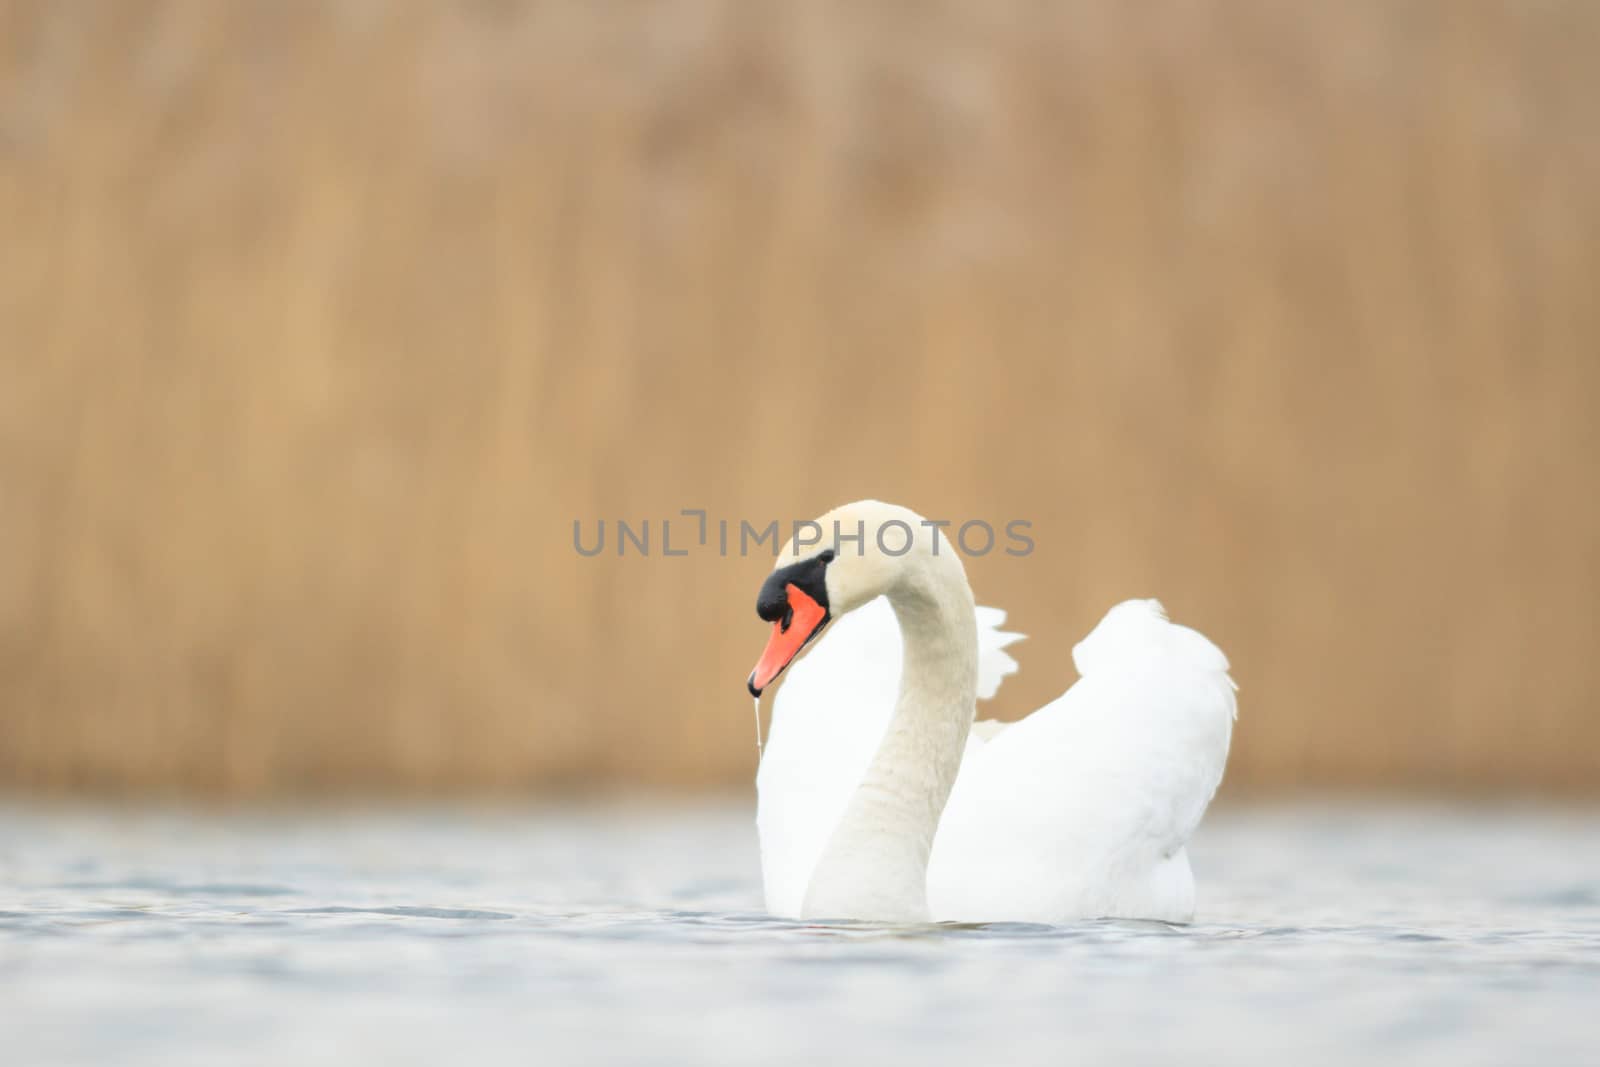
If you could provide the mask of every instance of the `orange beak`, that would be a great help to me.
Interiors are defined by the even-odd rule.
[[[788,608],[783,618],[774,623],[767,645],[747,683],[750,692],[756,697],[776,679],[828,619],[828,610],[791,582],[785,586]]]

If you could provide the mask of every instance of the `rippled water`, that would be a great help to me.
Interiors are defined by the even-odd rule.
[[[1600,812],[1308,805],[1216,811],[1192,851],[1202,890],[1200,923],[1184,928],[1133,922],[904,928],[811,926],[762,916],[751,817],[742,807],[639,806],[529,812],[449,810],[203,816],[166,812],[0,810],[0,1058],[8,1064],[718,1063],[864,1061],[945,1063],[1096,1062],[1363,1063],[1600,1063]]]

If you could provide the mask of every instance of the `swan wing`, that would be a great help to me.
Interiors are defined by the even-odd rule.
[[[1193,916],[1193,885],[1185,847],[1221,780],[1237,705],[1226,657],[1197,631],[1169,622],[1158,601],[1142,600],[1117,605],[1073,652],[1081,678],[1063,696],[970,749],[936,835],[929,871],[930,906],[937,919],[980,921],[998,919],[1058,922],[1087,917],[1115,916],[1186,921]]]
[[[1007,613],[997,608],[979,606],[975,609],[977,625],[979,654],[978,665],[977,697],[981,700],[993,699],[1005,677],[1018,671],[1018,663],[1005,649],[1010,645],[1025,638],[1023,634],[1001,630]]]
[[[902,637],[893,611],[886,598],[881,597],[833,621],[807,654],[791,666],[773,701],[770,735],[757,776],[758,804],[757,814],[767,911],[775,915],[798,916],[812,873],[855,788],[865,774],[892,717],[900,680]],[[1023,635],[1000,630],[1006,614],[998,609],[978,607],[979,698],[990,698],[1018,664],[1004,649]]]

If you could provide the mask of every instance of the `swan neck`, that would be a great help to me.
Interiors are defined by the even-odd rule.
[[[903,636],[902,672],[895,711],[880,746],[826,847],[808,887],[802,913],[809,918],[845,917],[886,921],[926,921],[926,872],[935,832],[959,770],[975,712],[977,669],[977,634],[973,598],[962,568],[952,551],[946,558],[926,557],[915,562],[887,595]]]

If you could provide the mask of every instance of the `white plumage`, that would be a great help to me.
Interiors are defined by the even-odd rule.
[[[1128,917],[1188,921],[1194,913],[1194,886],[1185,847],[1221,780],[1236,708],[1227,660],[1216,646],[1193,629],[1171,623],[1154,599],[1118,604],[1072,652],[1081,679],[1062,696],[1014,725],[979,721],[971,729],[953,788],[937,824],[926,874],[927,913],[935,920],[1060,922],[1089,917]],[[895,612],[881,595],[835,620],[807,655],[793,665],[774,702],[770,739],[758,776],[758,820],[767,906],[774,915],[801,916],[817,864],[886,737],[900,692],[903,638]],[[977,697],[989,699],[1018,664],[1003,650],[1021,636],[1001,630],[1003,611],[977,607]]]

